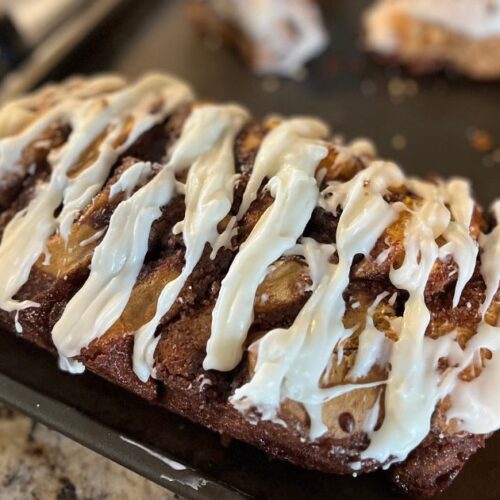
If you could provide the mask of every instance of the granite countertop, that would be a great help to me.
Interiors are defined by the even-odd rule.
[[[145,500],[149,499],[172,500],[179,497],[165,489],[105,458],[50,429],[0,405],[0,500],[24,500],[28,499],[53,500]]]

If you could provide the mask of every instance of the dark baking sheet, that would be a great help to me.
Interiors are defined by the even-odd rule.
[[[487,131],[496,149],[500,147],[499,113],[500,83],[478,84],[455,78],[442,76],[418,79],[418,94],[396,101],[387,87],[397,84],[398,71],[382,69],[360,53],[357,47],[359,14],[366,1],[338,0],[327,4],[327,18],[333,41],[332,48],[310,66],[308,80],[301,82],[279,82],[255,78],[230,52],[213,49],[215,43],[204,44],[194,34],[183,16],[184,1],[149,0],[142,2],[128,2],[48,76],[57,79],[76,73],[115,70],[133,76],[152,69],[167,70],[191,81],[200,96],[211,99],[242,101],[259,116],[273,111],[289,114],[304,113],[318,115],[331,123],[333,130],[350,138],[363,135],[373,138],[384,156],[396,159],[411,173],[461,174],[472,179],[479,199],[486,204],[499,194],[500,167],[491,154],[482,154],[473,149],[466,138],[474,127]],[[157,408],[91,375],[71,376],[60,372],[51,356],[10,336],[0,335],[0,399],[120,463],[189,498],[235,498],[244,493],[254,497],[276,499],[336,498],[349,499],[361,498],[382,499],[394,497],[383,472],[354,479],[305,471],[267,458],[257,450],[236,442],[223,445],[219,436]],[[443,499],[500,498],[500,435],[489,440],[487,447],[470,461]],[[190,469],[176,472],[159,458],[123,440],[123,436],[184,464]],[[407,147],[396,151],[391,144],[395,135],[405,136]],[[208,484],[196,490],[185,483],[206,479]]]

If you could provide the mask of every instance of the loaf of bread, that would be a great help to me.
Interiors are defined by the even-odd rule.
[[[368,10],[364,17],[365,39],[367,48],[385,60],[402,64],[415,73],[426,73],[446,69],[463,74],[474,79],[487,80],[500,78],[500,2],[495,0],[378,0]]]
[[[462,179],[424,181],[406,177],[396,164],[378,159],[370,141],[334,142],[325,123],[309,117],[253,119],[244,107],[196,101],[188,85],[167,75],[151,74],[131,83],[110,74],[49,86],[3,107],[0,112],[0,325],[5,334],[11,332],[57,354],[61,368],[76,373],[89,370],[149,400],[219,432],[254,445],[272,455],[310,469],[353,475],[388,467],[397,487],[411,494],[432,495],[446,488],[469,458],[500,425],[500,400],[495,396],[500,367],[500,225],[500,202],[484,213],[471,196],[469,183]]]

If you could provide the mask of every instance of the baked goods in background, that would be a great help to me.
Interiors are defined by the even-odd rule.
[[[378,62],[402,65],[413,74],[450,70],[476,80],[500,79],[500,0],[376,0],[364,11],[359,7],[359,35],[363,40],[364,48],[377,58]],[[326,23],[320,9],[326,6],[327,2],[304,0],[283,1],[279,0],[191,0],[188,4],[189,18],[202,33],[221,38],[223,42],[236,48],[251,65],[257,74],[268,74],[289,77],[295,76],[306,63],[320,54],[328,44],[328,32],[331,27]],[[357,46],[359,37],[353,37],[352,44]]]
[[[253,444],[272,455],[311,469],[356,475],[387,466],[398,488],[413,494],[435,495],[450,483],[468,459],[500,425],[500,402],[496,396],[500,356],[500,201],[486,214],[473,199],[468,181],[457,178],[432,182],[406,177],[398,165],[377,158],[373,146],[365,139],[344,145],[331,141],[328,126],[318,119],[302,117],[255,120],[243,106],[198,102],[188,84],[167,75],[151,74],[131,83],[111,74],[52,85],[9,104],[0,111],[0,283],[0,324],[6,335],[10,331],[57,354],[62,368],[76,373],[88,369],[141,396],[219,432]]]
[[[290,77],[296,75],[308,61],[321,53],[328,43],[328,36],[324,26],[320,10],[315,0],[244,0],[189,0],[188,5],[189,18],[202,33],[219,36],[226,43],[236,48],[249,63],[257,74],[269,74]]]
[[[487,80],[500,78],[500,2],[496,0],[377,0],[365,14],[363,19],[366,48],[383,59],[405,65],[411,72],[422,73],[445,69],[449,69],[474,79]]]

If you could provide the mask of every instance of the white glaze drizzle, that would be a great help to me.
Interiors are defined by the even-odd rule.
[[[136,332],[133,357],[134,372],[145,382],[153,372],[153,357],[158,339],[154,335],[162,317],[169,311],[201,257],[207,243],[213,248],[220,237],[217,226],[229,212],[232,207],[235,176],[234,141],[237,134],[249,116],[245,110],[237,106],[211,106],[202,107],[195,110],[184,132],[185,135],[193,134],[192,143],[187,143],[184,149],[178,148],[174,154],[172,161],[189,168],[185,191],[186,210],[184,220],[176,226],[178,230],[182,230],[185,247],[185,264],[180,275],[164,287],[158,299],[154,317]],[[198,154],[190,156],[193,148]],[[194,141],[199,142],[194,149]]]
[[[11,299],[27,280],[32,266],[43,252],[47,239],[58,227],[58,223],[71,222],[76,208],[83,206],[102,185],[116,157],[108,148],[99,149],[95,162],[71,183],[67,175],[84,152],[106,129],[113,120],[123,116],[128,107],[135,103],[136,98],[144,97],[153,88],[164,92],[163,96],[168,103],[168,109],[190,99],[191,93],[185,84],[166,76],[150,75],[137,84],[141,89],[138,93],[135,86],[113,95],[81,101],[74,98],[63,100],[20,134],[2,140],[0,172],[5,164],[15,166],[23,149],[56,120],[62,119],[71,125],[72,131],[67,143],[50,157],[53,169],[49,182],[38,184],[34,197],[26,208],[18,213],[6,227],[0,247],[0,278],[4,285],[0,291],[0,307],[8,311],[17,310],[36,305],[29,301],[19,302]],[[133,129],[141,133],[157,121],[147,115]],[[55,218],[54,213],[64,199],[71,207],[71,217],[67,219],[64,206],[60,218]],[[93,185],[87,181],[96,173],[99,180],[92,178]],[[146,82],[145,89],[141,87],[141,82]],[[109,88],[102,83],[103,90]]]
[[[358,138],[347,144],[343,144],[342,142],[335,144],[335,149],[337,153],[332,170],[338,165],[341,165],[345,163],[356,161],[356,160],[361,161],[365,164],[369,164],[376,156],[376,149],[374,144],[368,139]]]
[[[248,210],[251,204],[256,198],[262,183],[267,178],[269,179],[277,174],[285,160],[285,155],[290,156],[289,148],[296,139],[300,137],[312,139],[317,138],[325,138],[328,132],[326,125],[316,120],[299,118],[300,119],[290,119],[271,130],[265,138],[261,147],[258,152],[251,175],[244,192],[241,205],[238,212],[238,219],[240,220]]]
[[[461,362],[453,373],[452,386],[451,397],[452,405],[447,414],[448,419],[457,419],[459,429],[475,434],[486,434],[498,430],[500,426],[500,403],[498,399],[496,386],[500,376],[500,323],[496,326],[490,325],[483,321],[479,326],[477,332],[468,343],[460,358]],[[474,361],[477,354],[482,349],[488,349],[492,354],[492,359],[485,362],[485,366],[480,375],[476,378],[468,382],[456,378],[459,370],[465,368]]]
[[[60,354],[58,361],[58,367],[63,371],[73,374],[80,374],[85,371],[85,367],[82,363],[77,360],[66,357]]]
[[[456,340],[455,331],[436,340],[423,336],[430,317],[422,296],[432,264],[441,252],[434,241],[439,234],[457,246],[450,251],[459,267],[459,277],[465,266],[465,276],[470,277],[469,268],[471,260],[476,260],[477,252],[467,239],[474,206],[466,182],[459,180],[453,180],[438,189],[424,183],[417,185],[412,181],[407,182],[424,200],[423,206],[413,216],[405,236],[406,258],[402,267],[391,272],[391,279],[398,288],[405,288],[405,282],[414,286],[406,288],[410,293],[403,318],[398,318],[392,322],[393,329],[399,330],[399,339],[393,346],[390,375],[386,385],[385,416],[382,427],[377,431],[369,433],[371,440],[370,446],[361,454],[361,458],[374,458],[383,463],[390,460],[387,464],[406,458],[407,454],[419,444],[429,431],[431,416],[438,401],[448,394],[452,395],[452,405],[447,414],[448,419],[457,419],[460,429],[473,433],[488,433],[500,428],[500,405],[494,389],[500,375],[500,358],[496,352],[500,346],[500,328],[481,322],[476,333],[462,352]],[[500,276],[498,268],[500,249],[497,227],[488,235],[482,235],[480,241],[483,248],[481,270],[488,289],[482,311],[487,309],[498,288]],[[489,349],[493,356],[479,376],[470,382],[461,381],[457,376],[478,357],[481,348]],[[441,373],[437,370],[439,359],[449,359],[450,368]],[[467,236],[458,241],[450,238],[450,231],[458,231]],[[457,290],[462,291],[459,278],[456,287],[453,305],[457,305]],[[448,204],[454,220],[450,222],[443,202]],[[500,217],[500,202],[495,202],[493,212]]]
[[[476,265],[479,248],[477,243],[470,234],[470,226],[472,219],[474,208],[474,202],[471,195],[469,182],[462,179],[456,178],[444,183],[445,199],[449,206],[453,219],[443,233],[443,237],[447,240],[447,244],[443,246],[440,250],[441,255],[447,253],[451,254],[458,267],[458,275],[453,300],[453,307],[457,307],[462,293],[465,286],[472,276]]]
[[[206,174],[206,182],[201,184],[205,191],[200,193],[198,176],[188,176],[188,188],[192,193],[187,201],[187,212],[186,216],[189,238],[197,238],[191,226],[195,225],[197,231],[208,231],[210,238],[216,230],[218,219],[213,226],[207,226],[211,217],[217,217],[220,212],[230,208],[231,202],[227,194],[232,185],[229,181],[234,174],[234,164],[216,170],[229,156],[232,160],[232,147],[235,135],[247,116],[245,111],[235,106],[201,106],[193,111],[184,125],[181,137],[173,147],[170,160],[152,180],[141,188],[127,200],[119,204],[112,216],[106,236],[94,252],[89,278],[68,304],[61,318],[54,328],[52,334],[55,345],[64,356],[70,357],[78,355],[81,349],[107,331],[122,313],[127,303],[146,255],[151,224],[161,215],[161,207],[166,205],[175,192],[176,185],[175,174],[191,166],[201,175],[206,168],[213,167],[216,174],[212,177]],[[121,190],[130,191],[132,182],[141,182],[141,175],[130,173],[128,169],[117,182]],[[189,250],[196,253],[204,248],[205,241],[195,240],[196,247]],[[134,349],[134,360],[141,352],[139,343]],[[188,257],[189,265],[194,267],[196,258]],[[138,172],[142,172],[148,167],[142,166],[134,166]],[[161,319],[163,314],[158,313],[154,320]],[[133,367],[139,372],[139,361]],[[145,369],[149,373],[149,364]],[[200,200],[200,207],[195,206]],[[148,326],[153,327],[153,321]]]
[[[240,249],[222,283],[218,298],[213,311],[211,335],[207,345],[207,354],[203,364],[205,369],[230,370],[236,366],[241,359],[244,341],[253,318],[253,306],[256,290],[265,276],[268,267],[294,245],[304,229],[318,200],[318,188],[314,177],[317,166],[328,153],[326,146],[317,140],[326,137],[327,129],[322,122],[309,119],[295,119],[281,123],[265,137],[255,161],[254,168],[244,193],[239,214],[240,219],[255,198],[264,179],[269,178],[266,188],[274,199],[273,204],[265,211]]]
[[[497,325],[492,325],[487,323],[484,316],[491,304],[498,290],[500,282],[500,199],[492,205],[492,212],[496,220],[496,225],[490,234],[480,236],[480,244],[482,249],[480,270],[486,285],[485,299],[480,310],[483,316],[477,332],[470,340],[460,357],[455,361],[458,365],[454,371],[454,376],[471,363],[476,362],[481,349],[488,349],[493,357],[484,362],[485,366],[480,375],[471,381],[467,382],[453,378],[451,384],[452,405],[447,415],[449,419],[456,419],[460,429],[471,433],[485,434],[497,430],[500,426],[500,403],[496,395],[496,383],[500,374],[500,316],[497,320]]]
[[[161,121],[176,108],[192,99],[191,91],[186,85],[174,79],[161,74],[149,74],[134,84],[107,98],[105,107],[99,115],[98,121],[105,126],[106,138],[98,145],[98,155],[95,161],[75,178],[70,179],[64,193],[63,208],[58,218],[60,234],[67,240],[74,218],[81,208],[85,207],[100,190],[109,174],[111,168],[119,155],[125,151],[145,132]],[[118,147],[114,144],[121,134],[126,133],[126,138]],[[134,124],[129,132],[124,131],[128,119]],[[98,126],[98,130],[102,130],[102,126]]]
[[[421,207],[413,212],[405,232],[405,258],[400,268],[391,270],[390,278],[395,287],[409,291],[409,298],[406,304],[398,339],[392,346],[391,368],[385,391],[385,416],[381,428],[370,435],[371,441],[369,446],[361,455],[362,459],[373,458],[382,463],[386,462],[389,458],[404,459],[411,450],[415,448],[428,433],[430,426],[430,419],[439,397],[438,386],[439,379],[433,356],[427,358],[424,336],[431,316],[425,304],[424,293],[433,266],[439,255],[439,249],[435,239],[444,233],[450,221],[450,214],[438,198],[434,189],[429,189],[427,193],[422,189],[418,194],[424,197]]]
[[[496,220],[496,227],[487,235],[481,235],[480,239],[480,243],[483,250],[481,256],[481,272],[486,285],[486,289],[485,300],[481,308],[481,314],[485,314],[498,290],[500,281],[500,200],[497,200],[492,206],[492,212]]]
[[[325,432],[326,428],[321,418],[321,406],[327,400],[357,388],[364,388],[379,384],[349,384],[322,389],[319,385],[321,377],[327,366],[334,348],[340,340],[348,335],[342,321],[345,310],[345,304],[342,296],[349,283],[349,274],[353,258],[358,254],[368,255],[383,230],[398,216],[392,206],[382,199],[388,187],[401,185],[404,180],[403,173],[392,163],[374,162],[370,167],[359,173],[348,183],[332,183],[323,193],[322,205],[334,213],[342,206],[342,213],[338,223],[336,248],[339,259],[338,264],[331,264],[329,260],[330,254],[316,244],[306,242],[306,258],[312,269],[322,269],[314,274],[321,277],[313,293],[289,329],[277,329],[268,333],[257,343],[258,349],[257,364],[251,381],[236,390],[231,400],[238,409],[245,411],[252,407],[256,407],[265,419],[275,418],[282,398],[289,398],[304,404],[311,418],[310,438],[314,439]]]
[[[361,458],[374,458],[380,462],[403,460],[422,440],[429,432],[432,414],[437,403],[445,395],[437,364],[441,357],[448,357],[459,347],[450,335],[434,340],[424,336],[431,317],[425,303],[424,294],[425,288],[436,259],[444,253],[451,253],[459,268],[453,306],[457,305],[463,288],[473,273],[477,255],[477,246],[469,235],[469,229],[473,208],[468,186],[464,181],[456,179],[444,185],[434,185],[413,180],[408,181],[407,185],[423,199],[422,205],[413,212],[405,233],[405,258],[401,268],[391,270],[390,277],[393,285],[410,293],[400,325],[399,337],[393,346],[390,362],[391,370],[386,384],[385,401],[385,416],[381,428],[371,434],[370,446],[361,454]],[[435,240],[441,236],[449,242],[440,250]],[[445,203],[449,205],[450,211],[446,208]]]
[[[348,375],[348,379],[355,380],[364,377],[369,373],[373,366],[378,365],[385,366],[390,358],[390,352],[392,348],[390,340],[380,331],[375,326],[373,320],[373,314],[378,305],[385,297],[389,295],[389,292],[381,292],[376,298],[367,311],[366,326],[359,335],[358,346],[355,362]]]
[[[111,185],[109,193],[109,199],[111,200],[119,193],[124,193],[126,198],[130,197],[134,188],[146,181],[148,177],[151,173],[152,167],[150,163],[142,162],[138,162],[126,169],[120,176],[116,182]]]
[[[237,220],[235,216],[232,216],[223,232],[219,234],[214,244],[211,252],[210,257],[213,260],[216,256],[218,252],[221,248],[227,248],[232,249],[232,239],[237,233],[237,229],[236,224]]]
[[[46,112],[68,99],[83,100],[104,95],[109,92],[117,90],[125,85],[125,80],[119,76],[111,75],[106,75],[89,79],[73,79],[61,84],[47,86],[32,94],[7,103],[0,110],[0,153],[3,157],[3,150],[11,151],[11,145],[17,141],[19,137],[9,137],[17,134],[33,120],[42,118],[45,125],[46,121],[44,117]],[[1,159],[2,170],[18,168],[17,162],[11,163]],[[22,148],[25,141],[16,144]],[[30,129],[34,126],[38,127],[36,123],[32,123]],[[19,155],[14,156],[18,159]]]
[[[456,353],[452,359],[455,367],[448,376],[447,385],[447,393],[451,394],[451,406],[447,413],[448,419],[455,419],[460,430],[478,434],[486,434],[497,430],[500,426],[500,402],[497,397],[496,384],[500,376],[500,315],[496,321],[496,325],[487,323],[484,316],[498,290],[500,282],[500,272],[499,268],[500,256],[500,199],[492,205],[492,212],[496,220],[496,225],[490,234],[480,236],[480,244],[482,249],[480,270],[486,285],[485,299],[480,310],[482,318],[476,333],[469,341],[463,351]],[[483,363],[484,367],[479,376],[468,382],[458,378],[458,374],[472,363],[476,366]],[[481,349],[487,349],[491,354],[491,359],[482,360]]]
[[[61,317],[54,326],[52,332],[52,339],[60,354],[68,358],[79,355],[81,349],[110,328],[124,309],[143,263],[144,257],[147,251],[149,230],[152,224],[161,214],[160,208],[170,200],[174,193],[174,173],[171,169],[163,168],[154,179],[134,193],[131,197],[119,204],[111,217],[105,237],[95,250],[92,259],[89,278],[68,303]],[[130,176],[129,181],[139,180]]]
[[[380,391],[373,406],[369,411],[366,416],[363,423],[363,431],[367,433],[373,432],[375,428],[379,418],[380,410],[380,404],[382,393]]]
[[[413,179],[408,179],[407,184],[410,190],[423,198],[435,198],[437,203],[448,206],[453,220],[449,221],[441,236],[448,242],[439,249],[439,258],[444,259],[447,255],[451,255],[458,266],[458,275],[453,300],[453,308],[458,305],[463,289],[472,276],[475,268],[479,249],[478,245],[471,235],[469,228],[471,223],[474,207],[474,202],[471,196],[469,182],[455,177],[447,182],[441,182],[434,184]],[[430,224],[434,223],[431,219]]]
[[[437,2],[433,0],[378,0],[367,12],[365,16],[365,23],[367,35],[367,41],[370,48],[385,53],[392,53],[398,50],[398,34],[394,26],[398,16],[403,15],[425,23],[443,28],[472,39],[483,40],[500,35],[500,0],[441,0]]]
[[[106,231],[105,229],[101,229],[101,230],[96,231],[93,235],[86,239],[82,240],[79,244],[80,247],[84,247],[98,240],[104,235]],[[44,265],[49,265],[50,263],[50,259],[43,262]],[[45,254],[50,258],[50,254]]]

